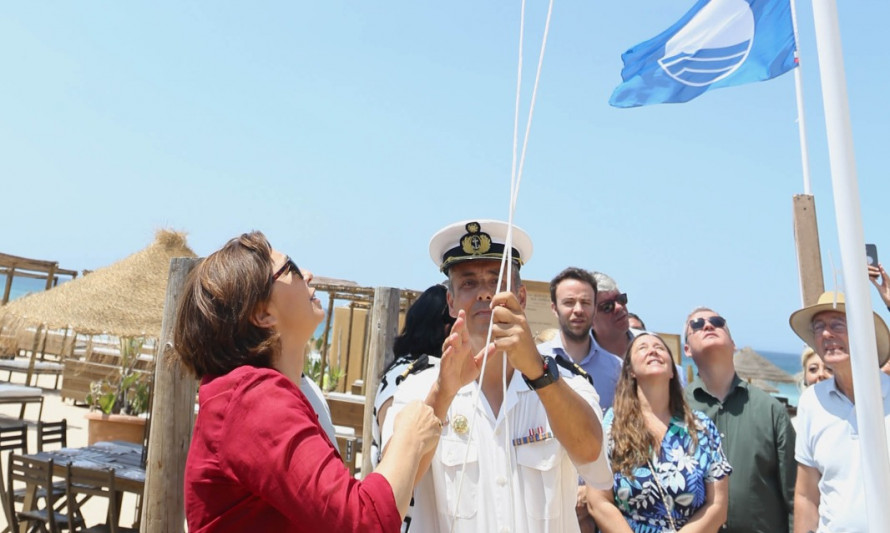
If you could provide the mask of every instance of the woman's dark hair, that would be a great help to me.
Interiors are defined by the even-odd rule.
[[[269,300],[272,290],[272,261],[270,244],[261,232],[255,231],[230,240],[220,249],[199,262],[188,276],[177,311],[174,338],[175,349],[184,365],[199,378],[205,375],[223,375],[240,366],[270,367],[273,354],[279,350],[279,335],[275,330],[258,327],[251,318],[258,305]]]
[[[393,348],[395,359],[402,357],[416,359],[422,355],[440,357],[442,344],[450,331],[455,319],[450,316],[446,296],[446,289],[441,283],[427,288],[407,310],[404,326],[400,335],[396,337]]]

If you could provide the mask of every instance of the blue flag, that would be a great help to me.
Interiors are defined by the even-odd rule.
[[[657,36],[632,48],[623,54],[622,84],[615,89],[609,102],[612,106],[625,108],[660,103],[674,103],[687,102],[708,90],[770,79],[780,75],[795,67],[795,44],[789,0],[699,0],[696,5],[675,24]]]

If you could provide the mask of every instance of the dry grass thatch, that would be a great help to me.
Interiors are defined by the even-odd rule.
[[[762,356],[758,354],[750,347],[746,347],[736,352],[734,359],[734,363],[737,374],[743,379],[749,382],[756,380],[760,380],[769,382],[792,383],[796,382],[795,378]]]
[[[82,277],[60,285],[48,291],[29,295],[11,302],[0,308],[0,323],[7,334],[22,328],[44,324],[51,328],[71,326],[80,334],[108,334],[122,336],[142,335],[156,338],[160,336],[170,261],[173,257],[196,257],[195,253],[188,247],[184,234],[168,230],[159,230],[153,243],[146,248],[113,264],[96,270]]]

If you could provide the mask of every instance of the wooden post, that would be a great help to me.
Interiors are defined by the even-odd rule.
[[[824,291],[824,282],[815,205],[813,196],[800,194],[793,196],[794,233],[798,262],[802,304],[805,306],[814,304]]]
[[[185,465],[194,423],[197,382],[182,366],[174,353],[173,338],[176,311],[187,276],[200,259],[194,258],[172,258],[170,266],[158,354],[158,358],[155,362],[151,419],[155,422],[150,424],[149,431],[146,470],[146,479],[140,524],[140,533],[170,533],[183,531],[185,521],[184,498],[184,479]]]
[[[57,263],[53,263],[47,272],[47,277],[46,281],[45,290],[49,290],[54,287],[53,281],[55,277],[55,273],[58,266]]]
[[[328,351],[329,334],[332,327],[332,318],[334,306],[334,298],[332,293],[329,298],[329,302],[327,314],[327,320],[324,331],[323,338],[323,343],[320,356],[319,373],[319,380],[318,384],[320,389],[324,392],[325,388],[324,380]]]
[[[363,383],[365,394],[364,422],[362,436],[362,457],[361,474],[363,478],[371,472],[371,448],[374,398],[380,379],[379,372],[384,367],[387,355],[392,349],[393,342],[398,330],[400,291],[394,288],[384,287],[375,288],[373,305],[370,316],[370,343]]]
[[[11,287],[15,271],[15,267],[10,267],[7,272],[6,275],[5,287],[2,302],[2,306],[9,302],[9,299],[11,291]]]

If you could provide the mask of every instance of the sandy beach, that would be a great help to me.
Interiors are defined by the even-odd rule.
[[[66,419],[68,426],[68,447],[79,447],[87,445],[87,422],[83,415],[89,411],[85,406],[75,406],[69,401],[62,401],[58,390],[53,390],[54,377],[49,375],[37,377],[37,383],[44,391],[44,402],[42,420],[48,422]],[[91,526],[104,520],[104,513],[107,508],[106,500],[95,499],[88,502],[83,508],[87,526]],[[24,420],[29,426],[29,452],[36,452],[38,405],[27,405]],[[136,520],[136,496],[125,492],[121,510],[121,525],[131,526]],[[0,408],[0,425],[18,424],[19,405],[3,404]],[[8,452],[2,452],[2,461],[4,477],[3,483],[7,483],[5,479]],[[0,514],[0,530],[8,524],[5,512]],[[22,384],[21,374],[13,374],[13,383]],[[0,372],[0,379],[6,381],[8,376]]]

